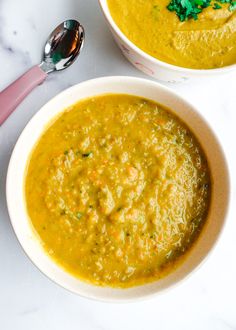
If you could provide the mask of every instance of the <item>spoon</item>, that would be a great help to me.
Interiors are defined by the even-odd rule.
[[[75,20],[67,20],[60,24],[50,35],[45,45],[43,59],[40,65],[37,65],[33,67],[14,82],[0,93],[0,125],[2,124],[21,102],[34,88],[42,83],[46,79],[48,74],[54,71],[60,71],[65,69],[73,63],[79,54],[84,42],[85,35],[83,26]]]

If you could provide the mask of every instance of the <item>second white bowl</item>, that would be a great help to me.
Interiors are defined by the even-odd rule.
[[[126,58],[138,69],[148,75],[159,80],[170,83],[176,83],[183,82],[194,79],[199,78],[204,78],[217,75],[220,75],[236,70],[236,64],[220,68],[203,70],[197,69],[191,69],[180,67],[163,62],[151,56],[143,51],[139,48],[126,37],[116,24],[113,19],[110,12],[108,7],[107,0],[99,0],[100,5],[109,27],[117,44]]]

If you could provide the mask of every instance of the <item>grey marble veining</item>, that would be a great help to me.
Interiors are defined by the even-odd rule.
[[[53,0],[49,1],[15,0],[0,0],[0,90],[33,65],[40,62],[43,45],[49,32],[59,23],[67,18],[76,18],[85,26],[86,32],[85,48],[78,60],[73,66],[64,72],[53,74],[20,105],[17,110],[0,129],[0,329],[7,330],[77,329],[86,330],[118,330],[122,329],[137,330],[167,330],[171,329],[190,330],[223,330],[236,329],[236,264],[235,260],[236,240],[236,210],[236,154],[235,150],[236,132],[236,91],[236,73],[196,83],[171,86],[197,106],[206,119],[210,122],[223,146],[228,160],[231,172],[233,201],[225,230],[216,248],[206,263],[187,280],[175,289],[154,299],[141,303],[122,305],[105,304],[86,300],[67,292],[53,283],[38,271],[24,254],[15,237],[9,221],[5,199],[5,180],[9,158],[17,138],[28,121],[44,103],[64,89],[81,81],[104,75],[129,75],[145,77],[128,63],[120,53],[109,32],[99,8],[97,0]]]

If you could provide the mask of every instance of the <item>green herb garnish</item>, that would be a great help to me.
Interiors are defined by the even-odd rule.
[[[213,8],[213,9],[218,10],[216,9],[221,9],[222,8],[219,4],[215,2]]]
[[[82,219],[80,218],[84,215],[81,213],[79,211],[76,215],[77,219]]]
[[[94,155],[93,154],[92,152],[90,152],[82,154],[82,157],[85,158],[90,158]]]
[[[230,3],[229,10],[232,11],[236,10],[236,1],[233,1]]]
[[[168,10],[171,11],[175,12],[176,14],[182,22],[192,18],[196,21],[198,19],[198,15],[206,8],[210,6],[214,9],[217,10],[222,8],[223,7],[219,4],[229,4],[228,10],[232,11],[236,9],[236,1],[234,0],[215,0],[213,4],[212,5],[213,0],[171,0],[171,1],[167,7]]]

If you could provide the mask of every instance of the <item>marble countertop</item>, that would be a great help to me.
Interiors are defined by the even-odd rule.
[[[115,44],[101,14],[97,0],[53,0],[49,1],[15,0],[0,0],[0,91],[34,64],[39,63],[44,42],[48,34],[58,23],[68,18],[78,19],[86,28],[86,43],[81,56],[73,66],[64,72],[50,75],[45,83],[34,90],[0,129],[0,329],[5,330],[77,329],[90,330],[118,330],[122,329],[139,330],[169,329],[192,330],[206,329],[219,330],[236,329],[236,264],[235,260],[236,240],[236,153],[235,148],[236,134],[236,72],[224,76],[183,85],[170,86],[196,105],[200,111],[211,124],[223,145],[231,169],[233,201],[225,230],[216,248],[204,265],[187,280],[175,289],[148,301],[130,304],[114,305],[90,301],[72,294],[57,286],[39,272],[24,254],[11,228],[5,200],[5,181],[8,163],[14,145],[22,130],[31,117],[37,112],[42,105],[62,90],[81,81],[105,75],[130,75],[140,77],[146,77],[127,62]]]

